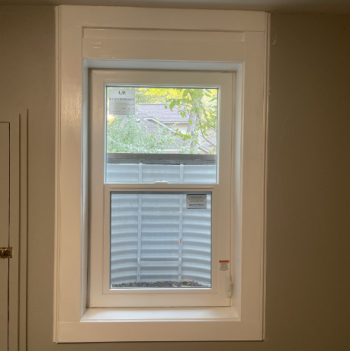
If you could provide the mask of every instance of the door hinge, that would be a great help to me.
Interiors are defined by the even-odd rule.
[[[0,258],[12,258],[12,247],[0,247]]]

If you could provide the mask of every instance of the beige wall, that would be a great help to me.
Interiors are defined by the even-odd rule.
[[[30,112],[29,179],[28,351],[70,350],[74,351],[145,350],[181,350],[294,351],[341,351],[350,349],[349,332],[350,300],[350,136],[350,16],[294,15],[272,15],[272,29],[268,155],[267,236],[266,337],[265,342],[149,343],[58,345],[52,343],[54,211],[54,119],[55,115],[54,68],[54,9],[49,7],[0,7],[0,114],[17,114],[27,108]]]

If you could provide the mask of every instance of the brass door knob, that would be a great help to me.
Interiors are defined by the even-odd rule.
[[[0,258],[12,258],[12,247],[0,247]]]

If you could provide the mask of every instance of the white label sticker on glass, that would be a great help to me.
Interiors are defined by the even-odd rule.
[[[187,209],[206,209],[207,207],[207,195],[205,194],[187,194],[186,199],[186,203]]]
[[[124,115],[135,115],[135,89],[109,89],[109,114]]]

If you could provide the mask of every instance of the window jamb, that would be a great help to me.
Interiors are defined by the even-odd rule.
[[[102,157],[102,146],[104,142],[101,136],[103,132],[102,125],[103,107],[102,98],[103,86],[111,84],[118,77],[123,84],[125,80],[131,84],[135,82],[130,78],[136,75],[139,83],[162,80],[175,79],[181,83],[186,75],[185,82],[190,83],[190,78],[195,79],[195,84],[220,84],[224,104],[222,108],[222,119],[218,126],[224,130],[218,140],[222,150],[219,155],[218,171],[221,167],[220,184],[170,184],[166,187],[182,189],[198,188],[203,189],[211,189],[216,194],[220,193],[216,188],[221,189],[220,202],[227,204],[223,207],[215,206],[215,213],[212,218],[215,222],[214,232],[217,236],[220,231],[220,237],[213,238],[212,263],[214,285],[210,292],[204,290],[198,292],[185,290],[173,292],[177,296],[166,297],[160,295],[170,294],[171,291],[158,292],[160,297],[154,303],[170,307],[173,302],[175,307],[180,305],[187,306],[191,300],[194,306],[211,306],[228,304],[225,288],[227,276],[232,274],[232,267],[227,271],[219,271],[219,259],[232,261],[232,253],[230,247],[231,235],[230,230],[229,205],[230,207],[229,193],[224,193],[222,189],[231,187],[230,176],[230,165],[232,157],[231,149],[225,150],[223,145],[231,145],[233,135],[231,96],[235,95],[232,84],[235,80],[234,74],[226,74],[222,76],[216,72],[205,73],[181,71],[177,73],[166,71],[105,71],[94,70],[90,73],[92,86],[91,93],[92,104],[90,120],[92,144],[91,149],[92,162],[91,167],[91,210],[100,214],[91,213],[90,217],[92,221],[90,237],[90,251],[91,267],[89,283],[90,295],[89,307],[116,307],[117,300],[115,295],[119,293],[120,301],[128,302],[132,297],[126,298],[122,292],[109,292],[106,283],[108,275],[108,266],[103,257],[97,257],[96,252],[102,252],[107,256],[109,249],[106,233],[103,248],[97,234],[103,225],[102,207],[106,211],[106,199],[104,200],[105,206],[102,206],[102,185],[94,186],[93,182],[101,183],[103,178]],[[117,188],[139,189],[149,187],[155,190],[160,188],[160,185],[141,184],[118,184]],[[148,291],[144,298],[145,301],[153,300],[152,292]],[[217,241],[226,240],[229,244],[218,246]],[[138,294],[142,298],[141,291],[129,291],[130,295]],[[104,282],[102,292],[99,282],[100,278]],[[194,297],[197,292],[198,300]],[[104,262],[103,268],[99,266]],[[104,272],[103,277],[99,272]],[[150,307],[147,303],[144,307]],[[172,302],[165,302],[166,299]]]

